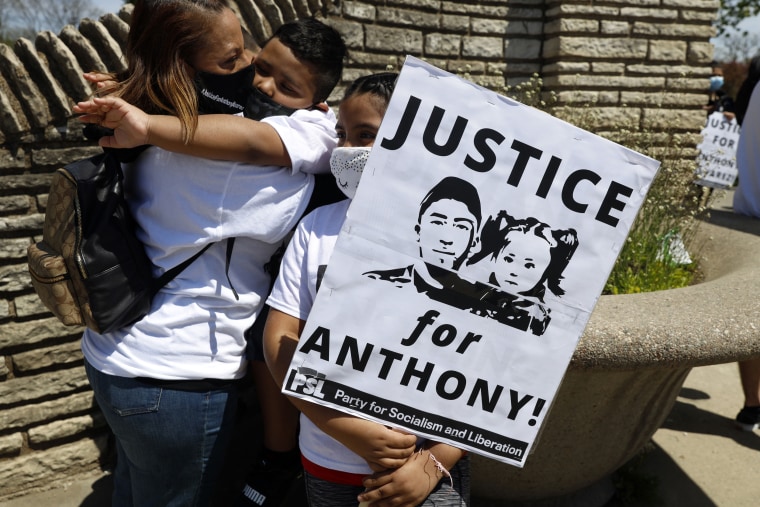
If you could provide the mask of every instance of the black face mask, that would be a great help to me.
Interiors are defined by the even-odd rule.
[[[198,96],[199,114],[238,114],[244,111],[248,95],[252,86],[254,74],[254,66],[250,65],[237,72],[230,74],[216,74],[205,72],[197,72],[194,81]]]
[[[260,120],[266,117],[279,115],[288,116],[297,110],[279,104],[252,85],[245,104],[244,116],[251,119]]]
[[[237,72],[230,74],[216,74],[204,72],[197,72],[194,81],[198,95],[199,109],[200,114],[240,114],[249,119],[260,120],[269,116],[292,114],[296,110],[280,105],[254,87],[252,83],[255,73],[253,64]]]

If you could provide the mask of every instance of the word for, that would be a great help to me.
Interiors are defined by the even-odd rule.
[[[722,136],[718,135],[714,135],[713,139],[711,144],[717,146],[727,149],[735,149],[735,139]]]
[[[447,110],[434,105],[425,127],[422,139],[424,148],[432,154],[443,157],[452,155],[462,142],[466,132],[477,155],[467,154],[462,162],[468,168],[477,172],[488,172],[496,166],[497,156],[492,145],[499,146],[506,140],[506,136],[495,129],[483,128],[471,133],[467,129],[470,120],[458,115],[444,144],[439,144],[436,139]],[[576,196],[576,190],[583,184],[599,185],[602,180],[601,176],[595,172],[585,168],[580,168],[571,172],[561,184],[561,202],[568,210],[581,214],[586,213],[590,203],[580,202]],[[634,189],[613,180],[607,183],[606,191],[594,219],[613,228],[617,226],[619,218],[612,215],[613,210],[622,211],[628,202],[624,199],[632,195]],[[537,170],[536,164],[532,161],[540,161],[544,151],[514,138],[509,147],[518,153],[506,183],[517,188],[529,164],[532,170]],[[383,148],[390,150],[398,150],[404,145],[417,118],[422,101],[419,97],[410,96],[393,139],[383,138],[380,144]],[[546,199],[554,183],[562,162],[561,158],[551,155],[543,168],[543,176],[535,192],[536,196]]]
[[[401,344],[405,346],[410,346],[418,340],[426,327],[432,325],[440,314],[440,312],[433,310],[428,310],[425,314],[417,319],[418,324],[412,332],[409,337],[401,340]],[[445,347],[452,344],[456,338],[457,334],[456,328],[450,324],[442,324],[434,329],[431,335],[431,340],[433,344],[441,347]],[[471,344],[480,341],[483,335],[478,335],[472,332],[468,332],[456,349],[457,353],[463,354]]]

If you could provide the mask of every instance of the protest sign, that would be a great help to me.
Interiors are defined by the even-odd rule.
[[[736,166],[736,152],[741,128],[735,118],[728,120],[722,112],[714,112],[708,117],[705,129],[701,133],[704,140],[696,147],[699,151],[697,173],[698,177],[697,184],[713,188],[729,188],[734,185],[739,172]]]
[[[545,418],[578,341],[658,167],[656,161],[408,56],[299,342],[283,386],[283,392],[522,467]]]

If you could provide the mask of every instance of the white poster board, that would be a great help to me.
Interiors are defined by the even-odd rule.
[[[522,467],[551,404],[578,341],[660,163],[408,56],[388,109],[285,380],[283,392]]]
[[[696,147],[699,151],[697,173],[698,177],[697,184],[713,188],[729,188],[733,186],[738,176],[738,170],[736,164],[736,152],[741,128],[735,118],[728,120],[722,112],[714,112],[708,117],[705,129],[701,133],[704,140]]]

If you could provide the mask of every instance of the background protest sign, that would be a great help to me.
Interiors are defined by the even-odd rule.
[[[408,56],[357,190],[283,386],[283,392],[523,467],[578,341],[658,167],[658,162]]]
[[[701,133],[704,140],[696,147],[699,151],[697,174],[699,178],[696,183],[700,185],[715,188],[729,188],[734,184],[738,175],[738,170],[736,166],[736,152],[741,128],[735,118],[728,120],[722,112],[714,112],[708,117],[705,129]]]

